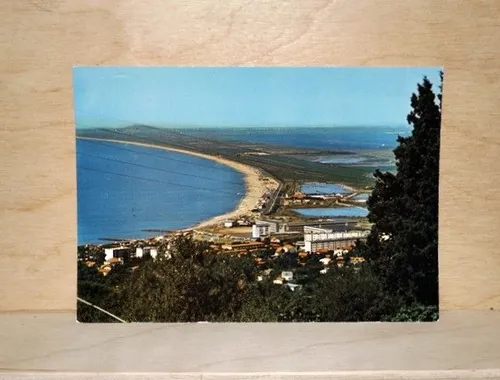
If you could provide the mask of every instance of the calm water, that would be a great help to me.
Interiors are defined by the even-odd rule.
[[[317,162],[328,164],[362,164],[367,162],[368,158],[362,156],[344,155],[334,155],[330,156],[322,156],[314,160]]]
[[[347,194],[352,192],[350,189],[340,184],[316,183],[304,183],[300,188],[301,192],[308,194],[319,194],[317,195],[326,194]]]
[[[190,133],[199,136],[222,138],[226,140],[241,141],[290,146],[304,148],[312,148],[338,150],[346,150],[365,151],[394,149],[397,145],[397,135],[406,136],[412,131],[408,126],[404,126],[378,127],[340,127],[326,128],[318,127],[282,128],[232,128],[218,129],[210,128],[202,129],[184,130],[183,133]]]
[[[177,229],[186,228],[208,218],[230,211],[236,207],[245,191],[244,178],[242,174],[226,166],[213,161],[189,155],[164,150],[117,143],[77,140],[77,187],[78,209],[78,244],[95,243],[101,237],[124,238],[152,236],[158,234],[142,232],[143,229]]]
[[[292,210],[304,216],[311,217],[365,217],[368,213],[367,209],[360,207],[337,207],[333,208],[306,208],[294,209]]]

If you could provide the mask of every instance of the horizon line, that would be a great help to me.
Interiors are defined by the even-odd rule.
[[[313,125],[199,125],[193,124],[163,125],[132,122],[126,125],[112,125],[103,126],[84,124],[84,127],[78,126],[84,123],[75,122],[75,129],[83,130],[84,129],[119,129],[135,127],[146,127],[160,129],[229,129],[227,128],[236,129],[255,129],[259,128],[263,129],[268,128],[345,128],[374,127],[372,128],[381,127],[404,127],[411,128],[411,125],[405,123],[399,124],[363,124],[331,125],[327,124]]]

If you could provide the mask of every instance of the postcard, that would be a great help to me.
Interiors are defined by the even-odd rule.
[[[438,319],[438,199],[440,138],[443,71],[438,67],[107,67],[75,67],[73,72],[77,162],[78,268],[77,321],[90,323],[175,322],[305,322],[434,321]]]

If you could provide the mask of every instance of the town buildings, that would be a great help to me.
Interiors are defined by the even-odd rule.
[[[252,238],[258,238],[268,236],[275,233],[288,232],[288,225],[278,220],[274,220],[268,219],[270,220],[256,220],[254,225],[252,225]]]
[[[105,249],[105,260],[107,261],[112,258],[124,258],[129,256],[130,254],[130,248],[121,246],[120,247],[106,248]]]
[[[312,221],[306,222],[293,222],[287,223],[288,231],[292,231],[303,232],[305,226],[322,228],[327,229],[334,231],[349,231],[357,228],[356,226],[358,221],[354,220],[350,220],[345,218],[340,218],[332,220],[317,222]]]
[[[156,258],[158,253],[157,248],[153,247],[145,247],[141,248],[140,247],[136,248],[135,256],[139,258],[148,256],[154,259]]]
[[[220,246],[223,251],[229,251],[232,253],[239,253],[237,254],[245,253],[249,251],[266,248],[265,247],[265,243],[256,241],[253,242],[245,243],[225,244]]]
[[[316,227],[304,226],[304,249],[308,252],[315,252],[319,250],[326,250],[349,249],[355,245],[357,240],[365,240],[369,234],[369,231],[361,230],[356,230],[344,232],[335,232],[330,229],[325,229]]]

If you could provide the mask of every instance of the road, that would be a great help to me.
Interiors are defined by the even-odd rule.
[[[269,201],[266,206],[262,211],[261,214],[263,215],[267,215],[271,213],[279,197],[280,192],[282,188],[282,182],[280,182],[278,188],[276,189],[271,197],[270,203]]]

